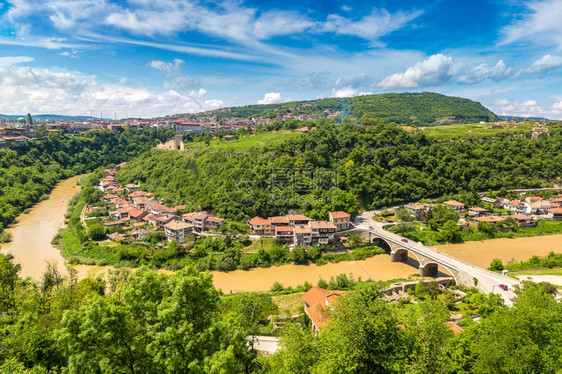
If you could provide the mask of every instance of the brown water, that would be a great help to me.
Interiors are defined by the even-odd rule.
[[[456,244],[438,245],[433,248],[471,264],[487,268],[494,258],[499,258],[503,260],[504,264],[514,261],[523,261],[527,260],[534,255],[543,256],[552,251],[556,253],[562,253],[562,235],[556,235],[515,238],[510,239],[506,238],[495,239],[484,241],[473,241],[460,244]]]
[[[391,263],[389,255],[378,255],[362,261],[349,261],[319,266],[312,264],[307,266],[301,265],[285,265],[277,267],[252,269],[248,271],[238,270],[227,273],[221,272],[213,272],[215,287],[220,288],[225,293],[241,291],[266,291],[270,289],[274,282],[279,282],[285,287],[302,285],[306,281],[315,286],[320,278],[329,281],[331,277],[343,273],[347,274],[352,273],[356,281],[360,276],[362,280],[372,279],[381,281],[399,278],[405,278],[418,272],[417,268],[407,264],[398,262]]]
[[[80,187],[76,183],[84,175],[78,175],[60,182],[52,191],[49,198],[39,203],[32,208],[29,213],[20,215],[16,224],[6,230],[13,235],[13,241],[1,246],[2,253],[11,253],[22,267],[20,275],[24,278],[28,276],[39,280],[44,272],[48,262],[56,263],[57,267],[61,272],[66,273],[65,262],[58,249],[50,244],[59,229],[64,227],[64,217],[68,203],[72,196],[78,192]]]

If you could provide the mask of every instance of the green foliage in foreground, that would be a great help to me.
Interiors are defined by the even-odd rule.
[[[299,373],[542,373],[558,373],[562,368],[562,304],[555,302],[550,285],[525,282],[512,309],[496,303],[484,314],[487,296],[472,292],[466,297],[482,311],[480,323],[467,321],[462,334],[454,335],[444,324],[449,314],[445,303],[429,298],[403,309],[400,304],[387,304],[377,296],[380,284],[348,292],[334,303],[331,322],[315,337],[307,327],[290,323],[284,328],[279,352],[269,357],[259,357],[247,344],[246,336],[267,331],[262,319],[279,311],[269,295],[252,293],[222,297],[213,286],[211,276],[186,268],[172,275],[162,275],[143,268],[132,274],[122,271],[111,272],[107,281],[100,277],[77,280],[75,276],[63,277],[51,266],[40,284],[18,277],[19,267],[8,256],[0,256],[0,373],[35,373],[59,372],[80,373]]]
[[[95,131],[73,136],[56,135],[41,139],[30,140],[29,145],[12,149],[0,149],[0,234],[6,226],[12,223],[19,214],[44,198],[59,180],[78,174],[90,172],[96,168],[126,161],[151,148],[161,140],[168,138],[172,134],[166,131],[157,131],[153,130],[141,131],[128,130],[118,133],[107,131]]]

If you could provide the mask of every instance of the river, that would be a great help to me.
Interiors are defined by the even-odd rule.
[[[556,253],[562,253],[562,234],[542,236],[530,237],[508,238],[495,239],[483,241],[472,241],[459,244],[450,244],[434,246],[436,250],[443,252],[471,264],[486,268],[494,258],[498,258],[502,259],[504,264],[528,260],[532,255],[544,256],[552,251]]]
[[[269,290],[274,282],[279,282],[285,287],[302,285],[306,281],[315,285],[320,278],[329,281],[330,277],[343,273],[348,274],[352,273],[355,279],[387,280],[407,277],[417,273],[416,262],[410,259],[409,264],[399,263],[391,263],[388,255],[378,255],[367,260],[342,262],[320,266],[314,265],[285,265],[277,267],[253,269],[248,271],[213,272],[215,286],[226,293],[240,291],[262,291]],[[2,253],[12,253],[16,261],[22,265],[21,276],[40,280],[48,262],[56,263],[61,272],[66,273],[65,262],[58,249],[49,244],[59,229],[64,227],[64,216],[70,198],[80,190],[76,183],[83,176],[75,176],[59,183],[52,191],[49,198],[39,203],[26,214],[18,216],[18,222],[7,230],[13,235],[13,242],[1,246]],[[562,252],[562,234],[542,237],[507,239],[498,239],[482,242],[469,242],[461,244],[435,246],[436,249],[473,264],[486,267],[494,257],[502,258],[505,263],[512,259],[525,260],[534,255],[546,255],[549,251]],[[100,267],[84,265],[77,265],[78,276],[83,279],[90,271],[103,272],[112,267]]]
[[[12,234],[14,240],[0,247],[2,253],[11,253],[21,266],[20,276],[25,277],[29,276],[39,281],[47,266],[47,262],[55,263],[61,272],[66,273],[65,261],[57,248],[50,244],[57,231],[64,227],[64,215],[69,201],[79,190],[77,183],[84,175],[78,175],[62,181],[55,186],[48,199],[37,204],[26,214],[21,214],[17,219],[17,223],[6,230]]]

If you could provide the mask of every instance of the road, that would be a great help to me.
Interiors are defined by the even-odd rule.
[[[483,290],[500,295],[503,299],[506,305],[513,306],[513,300],[516,296],[514,292],[514,286],[520,283],[518,280],[505,276],[499,274],[477,266],[472,265],[417,242],[410,240],[404,241],[402,236],[393,233],[384,229],[386,224],[372,219],[374,212],[367,212],[360,215],[357,220],[357,228],[368,230],[374,234],[390,242],[398,243],[407,250],[427,258],[447,268],[462,272],[474,278],[478,279],[478,284]],[[509,285],[507,291],[502,290],[499,286],[501,284]]]

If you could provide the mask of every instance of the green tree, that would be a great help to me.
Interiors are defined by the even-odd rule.
[[[504,270],[504,266],[502,260],[498,258],[494,258],[491,262],[489,267],[488,268],[489,270],[496,271],[500,271]]]

